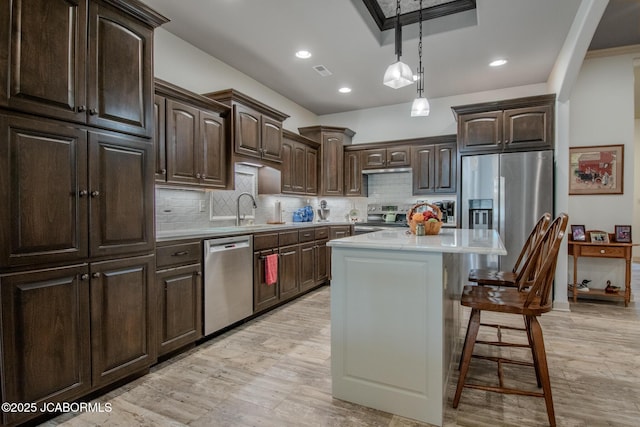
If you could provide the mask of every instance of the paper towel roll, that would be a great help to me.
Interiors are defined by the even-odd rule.
[[[274,221],[277,222],[282,222],[282,218],[281,203],[280,201],[276,201],[275,203],[274,212]]]

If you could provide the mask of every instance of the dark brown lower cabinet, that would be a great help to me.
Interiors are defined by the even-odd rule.
[[[154,364],[157,357],[155,338],[155,297],[153,282],[155,268],[153,255],[91,263],[91,283],[90,302],[91,318],[92,378],[94,387],[102,386],[142,370]]]
[[[88,392],[91,388],[89,289],[90,285],[88,263],[66,267],[46,269],[14,274],[0,275],[2,306],[2,402],[19,403],[34,403],[70,401]],[[3,411],[3,420],[5,424],[23,421],[36,415],[25,412],[15,412]]]
[[[279,248],[279,282],[280,300],[282,301],[293,297],[299,293],[300,289],[299,283],[298,270],[300,255],[300,250],[298,244]]]
[[[71,401],[105,385],[148,368],[156,361],[154,326],[151,316],[156,311],[152,304],[155,299],[152,288],[154,257],[150,255],[137,257],[0,275],[2,306],[2,402],[34,403]],[[27,412],[17,413],[3,412],[4,424],[23,422],[38,414]]]
[[[202,277],[200,264],[193,264],[156,272],[156,278],[157,288],[160,295],[158,323],[159,335],[158,350],[159,356],[193,343],[202,336]]]
[[[323,283],[328,279],[328,251],[330,248],[326,246],[327,239],[311,242],[300,245],[300,291],[303,292]]]
[[[279,302],[279,285],[278,281],[273,284],[267,284],[266,281],[265,268],[267,255],[278,254],[278,247],[254,252],[254,312],[259,312]]]

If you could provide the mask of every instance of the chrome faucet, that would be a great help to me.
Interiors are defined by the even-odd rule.
[[[257,209],[257,205],[253,195],[247,192],[244,192],[237,196],[237,201],[236,222],[236,226],[240,226],[241,221],[240,214],[240,200],[242,196],[246,195],[250,197],[252,201],[254,210],[256,207]]]

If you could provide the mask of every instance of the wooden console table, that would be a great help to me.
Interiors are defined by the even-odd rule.
[[[606,243],[598,243],[575,241],[570,240],[568,243],[568,253],[573,256],[573,281],[577,282],[577,263],[579,257],[614,258],[625,260],[625,284],[624,289],[616,293],[607,293],[602,289],[590,289],[587,295],[593,295],[602,296],[610,298],[624,299],[625,307],[627,307],[631,298],[631,271],[632,249],[633,243],[620,243],[616,242]],[[577,287],[578,283],[573,283],[573,301],[576,302],[579,294]]]

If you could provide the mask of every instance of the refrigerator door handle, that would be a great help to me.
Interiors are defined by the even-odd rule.
[[[505,177],[500,175],[499,180],[499,218],[498,231],[500,235],[501,240],[505,243],[505,220],[506,212],[505,205],[506,207],[505,200]]]

